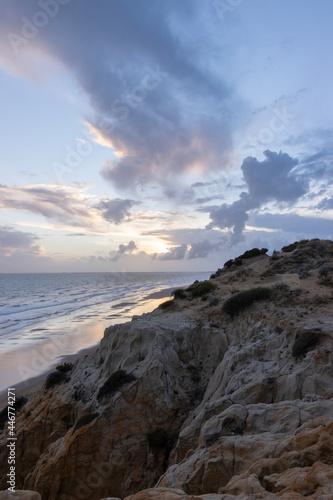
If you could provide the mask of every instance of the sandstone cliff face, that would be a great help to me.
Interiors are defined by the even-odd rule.
[[[72,370],[70,381],[32,395],[22,411],[17,428],[20,474],[18,487],[40,492],[43,500],[74,498],[96,500],[107,497],[123,498],[132,495],[131,500],[205,498],[209,500],[241,498],[274,498],[295,499],[304,497],[326,499],[333,498],[333,341],[332,324],[333,308],[329,266],[333,266],[333,242],[314,241],[298,244],[293,252],[252,258],[217,273],[211,281],[216,287],[204,297],[175,299],[172,306],[134,319],[129,323],[108,328],[99,347],[91,356],[81,358]],[[239,292],[255,287],[268,287],[271,291],[270,299],[257,302],[232,316],[221,309],[226,300]],[[115,372],[121,379],[113,391],[105,388],[105,382]],[[77,429],[73,427],[85,414],[88,422]],[[2,475],[0,487],[6,488]]]

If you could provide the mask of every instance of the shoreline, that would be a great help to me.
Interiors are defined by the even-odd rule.
[[[18,374],[21,367],[20,381],[15,382],[8,381],[11,387],[15,387],[15,391],[16,397],[23,396],[33,393],[40,389],[45,381],[47,376],[53,371],[58,364],[69,362],[74,362],[81,356],[91,353],[98,348],[100,341],[104,335],[105,328],[102,327],[102,321],[99,319],[80,326],[73,325],[72,332],[73,338],[55,335],[53,339],[29,346],[2,353],[3,358],[7,355],[6,363],[1,364],[0,373],[0,379],[7,375],[6,368],[13,370],[11,361],[15,357],[17,361],[15,369]],[[151,312],[158,307],[164,298],[172,297],[172,292],[178,287],[172,287],[148,294],[143,298],[141,304],[138,304],[130,310],[130,318],[128,318],[128,310],[124,315],[116,314],[114,318],[110,319],[108,326],[130,321],[133,316]],[[80,335],[80,341],[85,336],[90,335],[94,332],[93,337],[99,332],[99,336],[98,340],[89,345],[75,350],[76,345],[75,338],[75,334],[79,331]],[[8,397],[7,394],[8,388],[2,388],[0,391],[0,412],[7,406]],[[45,353],[52,348],[55,349],[57,355],[52,358],[48,359]],[[36,371],[35,366],[42,361],[39,372]],[[27,373],[27,379],[22,378],[23,373]],[[66,353],[67,349],[75,351],[70,353]],[[62,346],[65,352],[60,351]]]

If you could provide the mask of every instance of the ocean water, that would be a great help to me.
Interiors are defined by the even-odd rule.
[[[61,328],[68,328],[93,318],[103,319],[104,325],[116,323],[118,318],[121,323],[124,319],[130,319],[131,313],[151,294],[164,289],[175,288],[190,284],[196,280],[201,280],[209,278],[209,272],[181,273],[75,273],[43,274],[0,274],[0,350],[15,345],[23,345],[24,340],[36,340],[45,338],[45,332]]]

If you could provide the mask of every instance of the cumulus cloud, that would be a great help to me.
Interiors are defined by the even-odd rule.
[[[138,203],[133,200],[125,199],[114,199],[110,200],[103,200],[95,207],[102,212],[102,217],[107,221],[115,224],[119,224],[125,221],[130,220],[131,215],[129,210]]]
[[[42,248],[36,243],[39,241],[39,237],[31,233],[26,233],[12,228],[8,226],[0,226],[0,250],[1,254],[8,257],[13,255],[15,253],[26,253],[38,256],[42,254]]]
[[[126,254],[130,254],[135,250],[137,249],[136,243],[132,240],[126,245],[124,244],[120,244],[116,253],[114,251],[109,253],[110,260],[115,262],[119,260],[122,256]]]
[[[39,8],[34,0],[3,0],[0,33],[6,42],[0,47],[0,65],[6,70],[35,79],[39,78],[48,60],[57,61],[69,72],[89,99],[92,113],[85,119],[98,143],[111,146],[119,159],[107,162],[101,170],[102,177],[119,188],[131,187],[137,183],[156,182],[163,184],[172,183],[175,176],[185,175],[193,170],[203,172],[221,169],[231,149],[230,114],[239,104],[221,72],[223,54],[219,38],[207,37],[204,49],[200,37],[188,37],[189,27],[195,32],[201,28],[203,15],[216,21],[216,14],[209,3],[206,7],[198,0],[159,0],[149,3],[144,0],[111,2],[100,0],[98,7],[91,1],[70,2],[60,7],[56,19],[50,18],[46,28],[40,28],[35,35],[15,49],[7,33],[22,34],[22,17],[31,21]]]
[[[306,193],[308,188],[307,182],[292,172],[297,165],[299,160],[292,158],[287,154],[282,152],[278,153],[267,150],[264,153],[266,159],[260,162],[255,158],[249,157],[244,160],[241,169],[249,192],[241,192],[239,199],[231,204],[224,204],[217,208],[213,208],[210,213],[210,217],[212,222],[206,227],[210,229],[216,227],[223,229],[232,229],[232,236],[231,241],[233,244],[242,240],[245,224],[248,219],[248,214],[251,210],[260,208],[265,203],[271,201],[282,202],[290,204],[290,205]]]
[[[162,254],[155,254],[151,257],[155,260],[156,259],[161,261],[176,260],[181,260],[185,258],[185,256],[188,246],[188,245],[184,243],[180,245],[175,247],[169,248],[171,249],[167,252]]]
[[[197,243],[192,243],[190,249],[188,253],[188,259],[204,258],[208,256],[208,254],[212,252],[213,251],[219,250],[221,246],[221,243],[213,244],[206,239]]]

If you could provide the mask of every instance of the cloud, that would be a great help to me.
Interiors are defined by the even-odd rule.
[[[152,257],[155,261],[155,259],[162,261],[175,260],[181,260],[185,258],[185,256],[188,246],[188,245],[184,243],[179,246],[174,247],[169,250],[168,252],[161,254],[153,254]]]
[[[221,243],[217,244],[213,244],[206,239],[197,243],[192,243],[191,247],[188,253],[188,259],[205,258],[213,251],[219,250],[220,246],[221,248]]]
[[[98,204],[96,206],[97,209],[101,211],[103,217],[106,221],[111,222],[117,225],[125,221],[129,221],[131,216],[129,209],[138,203],[133,200],[125,199],[113,199],[111,200],[103,200]]]
[[[87,195],[84,195],[82,190],[75,190],[59,186],[46,186],[42,185],[22,186],[8,186],[0,185],[0,209],[4,209],[25,210],[42,216],[48,219],[56,220],[63,223],[77,225],[91,225],[94,215],[87,206]]]
[[[117,252],[116,253],[113,251],[109,253],[110,259],[108,259],[115,262],[118,261],[123,255],[127,254],[130,254],[135,250],[137,249],[136,243],[132,240],[126,245],[124,244],[120,244]]]
[[[327,238],[331,239],[333,235],[333,221],[326,218],[320,217],[301,216],[296,214],[277,214],[267,213],[265,214],[258,214],[254,216],[253,223],[255,226],[275,229],[282,231],[280,232],[292,233],[296,235],[302,235],[306,238],[316,237],[323,238]]]
[[[318,209],[325,210],[332,210],[333,208],[333,199],[332,197],[330,198],[325,197],[317,206]]]
[[[86,192],[85,187],[78,186],[72,187],[42,185],[22,186],[10,186],[0,185],[0,209],[7,210],[22,210],[30,212],[61,223],[67,226],[82,227],[103,231],[101,224],[105,221],[113,223],[117,225],[130,220],[130,208],[137,204],[134,200],[124,199],[109,199],[105,198],[96,203],[96,197],[90,195]],[[75,233],[75,235],[82,235],[82,233]]]
[[[249,196],[260,204],[270,200],[274,200],[282,202],[294,202],[301,196],[305,194],[307,187],[304,183],[301,178],[292,175],[292,169],[298,165],[298,160],[290,157],[287,153],[278,153],[267,150],[264,153],[266,159],[260,162],[255,158],[249,157],[244,160],[241,168],[245,182],[247,184]]]
[[[255,158],[249,157],[244,160],[241,167],[248,191],[240,194],[239,199],[231,204],[224,204],[217,208],[213,208],[210,213],[210,217],[213,221],[206,227],[209,229],[216,227],[223,229],[232,229],[231,243],[234,244],[242,240],[246,222],[248,219],[248,213],[252,210],[257,209],[267,202],[272,201],[288,203],[290,205],[307,192],[308,187],[308,183],[302,178],[293,173],[293,169],[297,166],[298,160],[292,158],[287,154],[282,152],[278,153],[267,150],[264,153],[266,159],[260,162]]]
[[[204,174],[210,171],[220,171],[226,162],[232,146],[230,126],[232,113],[240,105],[232,87],[228,85],[221,69],[223,58],[222,43],[218,37],[206,37],[204,48],[200,37],[188,37],[191,31],[200,32],[203,16],[210,22],[216,15],[210,4],[204,5],[198,0],[173,0],[148,3],[144,0],[111,2],[100,0],[97,10],[94,3],[84,0],[60,6],[56,19],[50,18],[46,27],[40,29],[20,46],[16,54],[8,38],[8,32],[22,34],[22,17],[32,20],[39,7],[34,0],[3,0],[0,33],[6,42],[0,47],[0,64],[6,71],[15,72],[35,80],[47,72],[47,63],[57,61],[73,78],[89,100],[92,112],[85,119],[97,141],[111,146],[119,159],[107,161],[101,171],[102,177],[118,188],[131,188],[137,184],[154,182],[173,185],[175,177],[182,177],[193,171]]]
[[[31,233],[27,233],[13,229],[12,227],[6,226],[0,226],[0,253],[5,256],[9,257],[16,253],[25,253],[38,256],[43,254],[43,249],[36,243],[39,241],[39,237]]]

